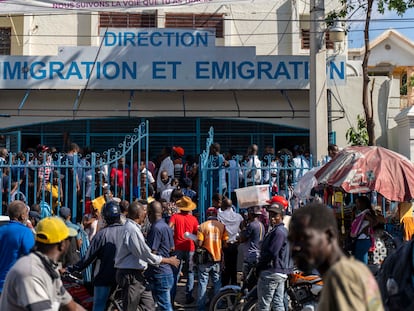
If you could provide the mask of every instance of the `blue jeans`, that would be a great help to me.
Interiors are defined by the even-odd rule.
[[[269,270],[265,270],[260,273],[260,275],[257,286],[258,294],[258,302],[255,310],[266,311],[270,311],[271,309],[275,311],[285,311],[284,300],[285,284],[286,278],[280,275]]]
[[[221,281],[220,277],[221,273],[221,265],[219,261],[210,263],[198,265],[198,287],[197,310],[200,311],[204,311],[207,298],[207,287],[209,282],[209,278],[211,275],[214,290],[213,295],[216,295],[219,291],[221,287]]]
[[[111,286],[94,286],[93,306],[93,311],[105,311],[106,309],[106,304],[111,290]]]
[[[188,299],[192,297],[194,286],[194,265],[193,261],[194,251],[184,251],[176,250],[175,252],[178,259],[180,259],[180,265],[178,269],[173,268],[174,276],[174,282],[173,287],[171,293],[172,301],[176,300],[175,299],[176,293],[176,288],[179,281],[181,271],[185,263],[188,265],[188,276],[186,286],[186,298]]]
[[[371,239],[356,239],[355,246],[354,257],[358,260],[366,264],[368,264],[368,252],[371,246]]]
[[[158,306],[157,310],[173,311],[172,305],[171,294],[171,290],[173,286],[174,280],[173,274],[158,274],[156,275],[152,275],[150,283],[154,299]]]

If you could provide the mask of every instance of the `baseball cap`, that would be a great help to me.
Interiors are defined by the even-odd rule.
[[[280,203],[274,203],[268,208],[267,209],[268,212],[272,212],[278,214],[282,214],[283,216],[284,206]]]
[[[59,213],[61,217],[66,219],[67,217],[71,215],[71,210],[67,207],[61,207],[59,211]]]
[[[214,207],[209,207],[206,212],[208,215],[208,213],[212,213],[217,214],[217,209]]]
[[[271,198],[271,199],[266,201],[268,204],[273,205],[275,203],[280,203],[285,209],[289,204],[285,197],[278,195],[276,195]]]
[[[37,224],[36,229],[36,236],[35,240],[44,244],[55,244],[60,242],[70,237],[74,237],[78,234],[76,230],[67,226],[61,218],[54,216],[44,218]]]
[[[181,157],[184,156],[185,152],[183,148],[179,146],[173,146],[172,149],[177,155]]]

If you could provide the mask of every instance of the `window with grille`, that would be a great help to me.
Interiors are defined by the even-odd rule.
[[[1,28],[0,26],[0,55],[10,55],[11,53],[11,28]]]
[[[157,27],[157,14],[154,10],[154,12],[147,12],[130,14],[128,13],[123,13],[103,12],[99,14],[99,21],[100,27],[125,28],[153,28]]]
[[[190,28],[194,29],[201,28],[214,28],[216,31],[216,38],[224,38],[224,19],[222,14],[203,14],[181,13],[166,13],[165,28]]]
[[[301,47],[303,49],[310,49],[310,30],[308,29],[302,29],[301,34],[302,34]],[[326,49],[334,49],[334,42],[330,40],[329,39],[329,32],[326,32],[325,35]]]

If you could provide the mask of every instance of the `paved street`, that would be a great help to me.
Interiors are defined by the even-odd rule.
[[[174,309],[179,311],[184,310],[197,310],[196,302],[196,299],[192,305],[188,305],[185,304],[186,297],[185,296],[185,289],[186,279],[182,276],[178,285],[176,299],[176,304]],[[197,298],[197,280],[195,280],[193,295],[195,299]]]

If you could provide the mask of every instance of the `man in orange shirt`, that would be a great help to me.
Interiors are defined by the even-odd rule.
[[[213,296],[218,293],[221,287],[221,278],[220,280],[221,270],[222,247],[225,247],[229,237],[224,224],[223,224],[217,220],[217,209],[213,207],[209,207],[206,212],[207,221],[203,222],[199,227],[198,234],[197,232],[198,245],[205,248],[209,253],[210,260],[209,261],[198,264],[198,293],[197,310],[201,311],[205,310],[206,300],[206,292],[209,279],[211,276],[214,289]]]

